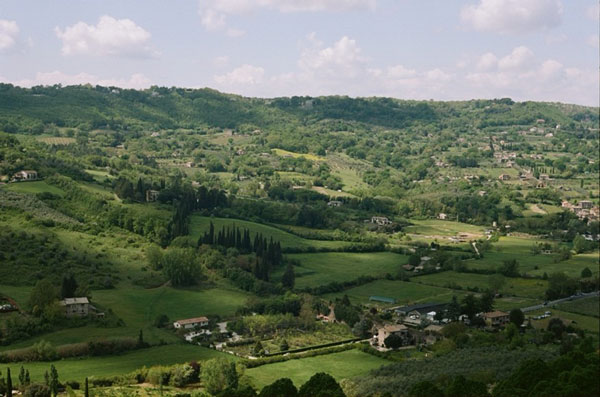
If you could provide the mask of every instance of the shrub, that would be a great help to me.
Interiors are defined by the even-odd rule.
[[[24,396],[27,397],[50,397],[51,393],[49,387],[43,384],[31,384],[25,391]]]

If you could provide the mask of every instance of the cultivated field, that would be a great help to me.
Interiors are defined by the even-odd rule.
[[[408,260],[406,256],[388,252],[362,253],[336,253],[291,254],[286,257],[300,261],[301,265],[295,267],[296,277],[296,287],[300,288],[309,287],[313,287],[334,282],[340,282],[352,280],[364,275],[376,276],[388,273],[393,274],[397,273],[402,265],[406,264]]]
[[[343,379],[367,373],[371,370],[390,363],[390,362],[384,359],[354,349],[338,353],[300,359],[291,360],[279,363],[264,365],[256,368],[248,369],[246,373],[254,382],[255,386],[262,387],[273,382],[282,377],[289,377],[298,388],[313,375],[318,372],[327,372],[339,381]]]

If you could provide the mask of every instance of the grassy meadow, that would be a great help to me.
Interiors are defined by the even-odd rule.
[[[215,350],[189,344],[174,344],[143,349],[115,356],[90,357],[78,359],[65,359],[53,362],[41,362],[19,363],[4,365],[10,367],[13,374],[18,374],[21,364],[30,371],[32,382],[43,382],[45,371],[49,371],[50,365],[54,364],[62,381],[71,380],[82,382],[87,377],[100,377],[126,374],[144,366],[148,367],[156,365],[168,365],[193,361],[202,361],[217,357],[225,357],[235,361],[235,357]]]
[[[365,374],[371,370],[376,369],[383,365],[391,363],[386,360],[354,349],[337,353],[300,359],[290,360],[284,362],[265,365],[258,367],[246,370],[246,374],[251,378],[255,386],[260,388],[273,382],[282,377],[289,377],[298,388],[317,372],[327,372],[339,381],[343,379]]]
[[[402,265],[406,264],[408,260],[406,256],[389,252],[357,253],[329,253],[291,254],[286,257],[299,261],[301,265],[295,267],[296,279],[296,288],[313,287],[326,284],[333,282],[340,282],[352,280],[364,275],[376,276],[388,273],[393,274],[397,273]],[[273,277],[277,277],[276,273]]]

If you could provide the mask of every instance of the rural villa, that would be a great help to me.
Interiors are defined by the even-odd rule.
[[[207,317],[199,317],[195,318],[185,319],[175,321],[173,324],[174,328],[179,329],[183,328],[184,329],[190,329],[198,327],[204,327],[208,325],[209,321]]]
[[[15,181],[29,181],[36,180],[38,179],[38,175],[37,171],[29,170],[23,170],[14,174],[13,179]]]
[[[65,310],[65,315],[68,317],[87,317],[89,313],[90,307],[89,301],[87,297],[77,297],[75,298],[66,298],[58,303],[62,306],[64,306]]]

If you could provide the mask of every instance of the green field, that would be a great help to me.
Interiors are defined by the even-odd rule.
[[[347,242],[314,240],[306,239],[300,237],[271,226],[237,219],[206,217],[196,215],[192,215],[190,223],[190,236],[195,239],[199,238],[204,232],[208,231],[211,220],[214,225],[215,231],[219,231],[223,226],[228,227],[235,225],[241,228],[246,228],[250,230],[252,239],[256,233],[262,233],[263,237],[270,238],[280,242],[283,248],[289,247],[300,248],[306,248],[310,247],[335,249],[347,245],[352,244]]]
[[[386,360],[355,349],[337,353],[300,359],[296,359],[283,362],[265,365],[258,367],[249,369],[245,372],[253,381],[255,386],[259,388],[269,384],[282,377],[287,377],[291,379],[298,388],[317,372],[327,372],[339,381],[343,379],[365,374],[371,370],[376,369],[383,365],[391,363]]]
[[[48,334],[41,335],[7,346],[1,346],[0,350],[7,350],[26,347],[40,340],[45,340],[56,346],[66,344],[82,342],[94,339],[109,338],[123,336],[134,338],[142,328],[146,340],[152,343],[157,343],[161,340],[168,342],[175,342],[179,340],[173,332],[156,328],[152,325],[157,316],[165,313],[171,321],[186,318],[202,316],[217,316],[225,317],[233,315],[238,308],[244,305],[249,295],[239,290],[225,287],[189,289],[176,289],[169,287],[164,287],[149,289],[129,286],[111,290],[91,291],[91,302],[104,310],[110,309],[120,318],[124,321],[125,325],[121,327],[100,327],[90,324],[83,327],[62,329]],[[25,292],[16,287],[2,287],[0,291],[14,298],[20,304],[27,302],[29,287]]]
[[[354,304],[366,304],[370,302],[369,297],[375,295],[388,297],[396,299],[396,305],[413,304],[427,302],[449,302],[453,295],[461,296],[463,293],[449,289],[410,282],[387,280],[379,280],[347,290],[339,293],[325,295],[324,297],[330,299],[347,295]]]
[[[452,271],[443,272],[414,277],[411,280],[411,282],[450,288],[454,288],[461,287],[462,289],[478,287],[481,290],[488,288],[490,275],[467,273],[460,273]],[[506,285],[502,288],[501,293],[506,295],[526,298],[539,299],[543,299],[547,286],[547,281],[538,279],[506,278]]]
[[[433,219],[429,220],[411,220],[412,225],[406,227],[404,232],[411,234],[415,234],[433,236],[453,236],[459,233],[468,233],[476,235],[480,237],[483,236],[485,229],[482,227],[459,222],[440,220]]]
[[[561,318],[567,325],[571,325],[593,333],[598,335],[600,326],[598,318],[579,314],[562,311],[554,308],[545,308],[527,313],[527,316],[531,316],[531,317],[542,314],[549,309],[552,312],[552,316],[548,318],[540,320],[532,320],[532,325],[537,328],[542,328],[546,329],[550,320],[553,318]]]
[[[66,193],[63,190],[57,187],[50,185],[43,181],[33,181],[29,182],[22,182],[12,183],[6,186],[6,189],[12,191],[20,193],[28,193],[33,194],[47,192],[61,196],[62,196]]]
[[[309,287],[313,287],[334,282],[340,282],[352,280],[364,275],[376,276],[388,273],[393,274],[397,273],[402,265],[407,263],[408,259],[406,256],[389,252],[361,253],[342,253],[337,252],[333,253],[291,254],[286,257],[300,261],[301,266],[295,266],[296,278],[296,287],[300,288]],[[279,276],[275,273],[274,277]]]
[[[589,297],[587,298],[579,299],[558,304],[556,307],[561,310],[567,312],[579,314],[587,316],[596,317],[596,318],[600,317],[600,299],[597,297]]]
[[[156,365],[167,365],[192,361],[200,361],[218,357],[225,357],[234,360],[233,356],[210,349],[188,344],[159,346],[136,351],[116,356],[94,357],[79,359],[68,359],[52,362],[40,362],[4,364],[3,367],[10,366],[12,374],[18,374],[21,364],[30,371],[32,382],[43,382],[44,372],[49,370],[51,364],[55,365],[61,381],[72,380],[82,381],[87,377],[93,376],[98,377],[104,376],[123,375],[133,371],[144,366],[148,367]]]

